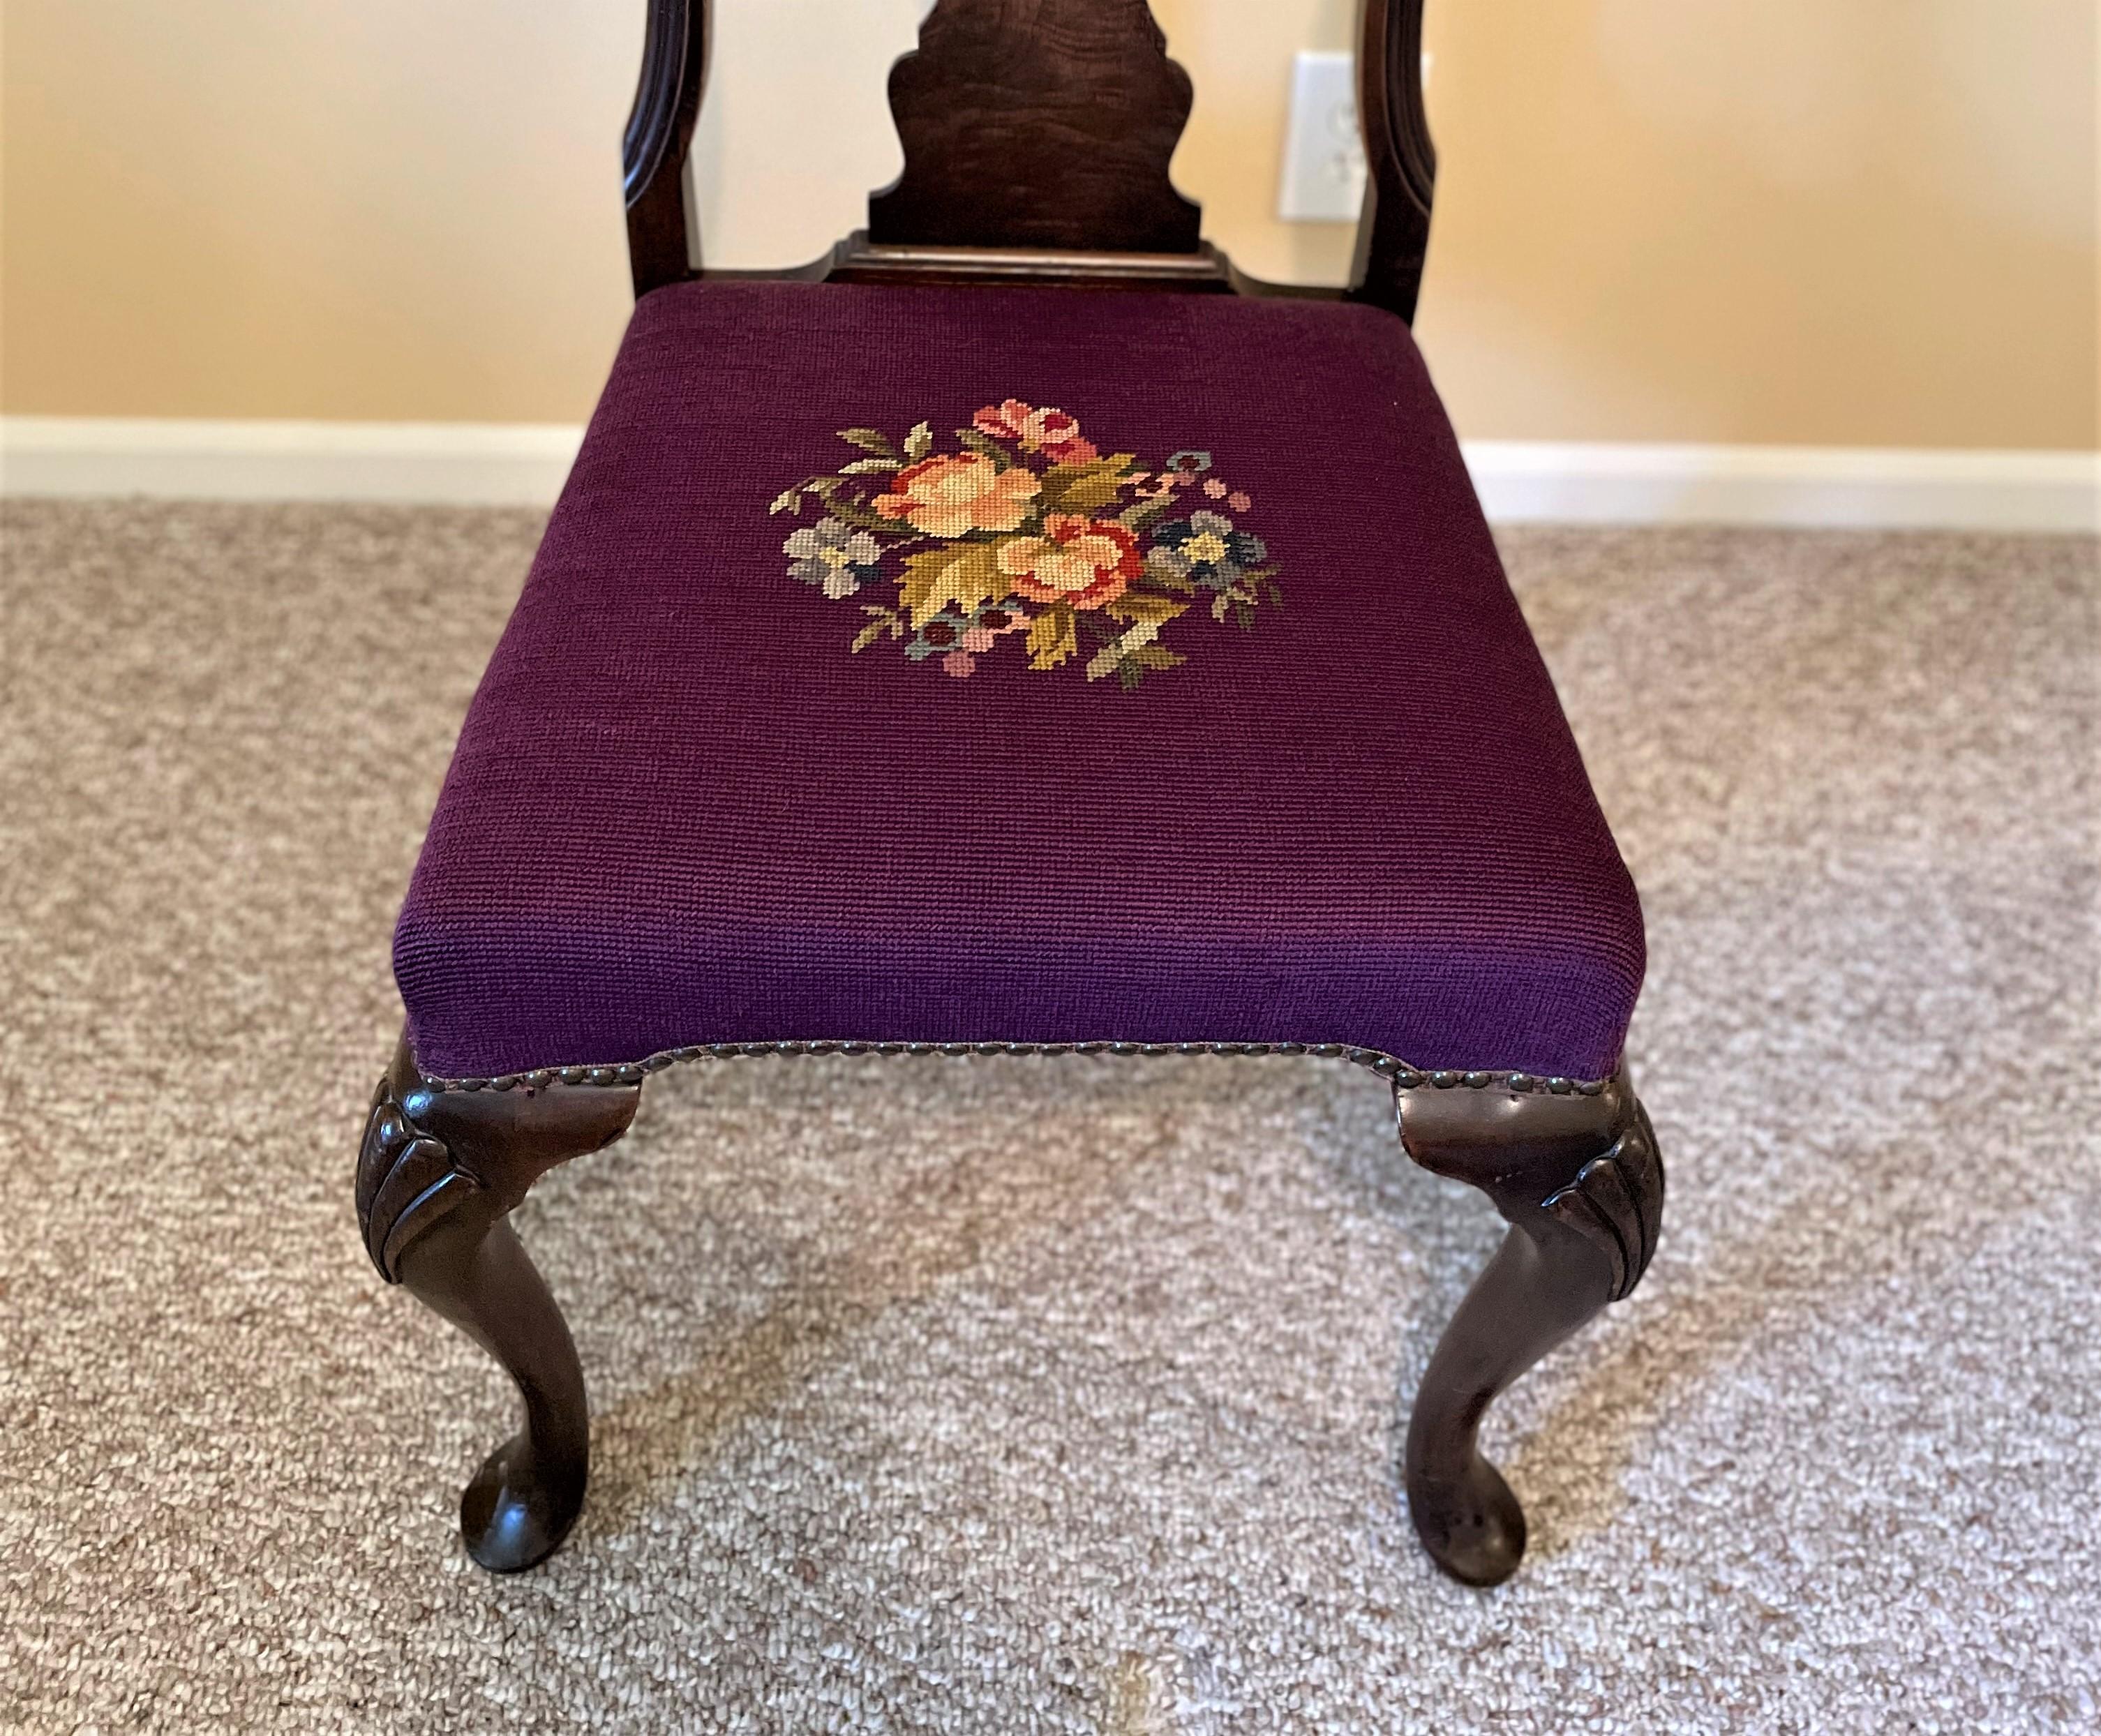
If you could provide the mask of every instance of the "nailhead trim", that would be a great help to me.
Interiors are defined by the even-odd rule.
[[[539,1090],[555,1085],[599,1087],[636,1085],[652,1073],[687,1062],[810,1054],[944,1056],[1109,1054],[1121,1056],[1213,1055],[1301,1055],[1347,1060],[1390,1079],[1398,1089],[1503,1089],[1520,1093],[1599,1095],[1608,1082],[1521,1072],[1416,1069],[1382,1052],[1346,1045],[1215,1042],[1174,1044],[1093,1041],[1064,1044],[1010,1042],[945,1043],[819,1040],[714,1044],[664,1050],[634,1064],[538,1069],[493,1077],[426,1078],[426,1086],[439,1092]]]

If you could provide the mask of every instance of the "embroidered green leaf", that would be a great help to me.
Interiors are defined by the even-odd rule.
[[[851,643],[851,653],[857,654],[886,635],[893,640],[902,638],[905,631],[904,624],[896,612],[884,606],[864,604],[862,612],[873,617]]]
[[[1064,605],[1050,605],[1031,621],[1025,643],[1032,669],[1040,670],[1052,669],[1076,654],[1078,648],[1073,611]]]
[[[909,609],[914,628],[947,606],[966,614],[1007,593],[1012,581],[997,567],[998,541],[957,544],[906,558],[905,576],[900,584],[900,602]]]
[[[841,491],[852,486],[849,479],[841,475],[817,479],[804,486],[805,492],[819,497],[827,515],[858,529],[865,529],[882,538],[916,540],[919,533],[907,524],[881,516],[860,502],[865,497],[841,497]]]
[[[1141,619],[1098,652],[1086,665],[1086,678],[1092,682],[1113,672],[1121,672],[1126,660],[1158,637],[1160,622]],[[1135,683],[1130,679],[1125,679],[1126,687]]]
[[[1042,497],[1046,510],[1077,514],[1095,512],[1115,500],[1124,484],[1125,475],[1136,462],[1135,454],[1123,453],[1078,464],[1055,464],[1043,474]]]
[[[1117,620],[1149,624],[1154,630],[1183,614],[1189,605],[1176,599],[1132,588],[1107,606],[1105,612]]]
[[[1210,466],[1207,453],[1175,453],[1189,476],[1141,468],[1135,455],[1123,452],[1061,463],[1015,431],[1047,425],[1064,413],[1006,403],[998,414],[1009,437],[975,425],[955,430],[953,452],[971,457],[948,482],[992,498],[989,465],[1005,476],[998,506],[936,523],[958,529],[983,518],[1020,521],[1005,531],[968,528],[948,537],[876,509],[899,509],[897,472],[938,459],[932,420],[917,421],[900,441],[872,426],[838,431],[851,453],[834,473],[814,477],[773,498],[770,513],[800,516],[807,496],[823,523],[797,529],[787,544],[851,568],[852,579],[834,588],[865,597],[879,583],[885,603],[856,603],[865,619],[850,643],[852,653],[931,632],[950,646],[965,634],[984,650],[940,658],[941,671],[957,680],[998,664],[1049,672],[1070,662],[1090,682],[1112,677],[1128,691],[1150,674],[1179,668],[1188,657],[1161,641],[1170,633],[1201,642],[1206,629],[1172,627],[1183,615],[1251,629],[1261,609],[1282,607],[1279,572],[1250,528],[1243,537],[1193,537],[1190,525],[1170,541],[1160,537],[1161,525],[1212,510],[1174,487]],[[1137,576],[1104,606],[1077,610],[1068,600],[1042,605],[1020,596],[998,557],[1011,541],[1046,538],[1054,515],[1081,517],[1109,523]],[[981,628],[977,617],[996,604],[1026,627],[1012,647],[1002,650],[1002,627]],[[1071,448],[1092,452],[1068,416],[1060,422]],[[809,572],[808,554],[790,556],[790,576]],[[911,646],[921,657],[937,649],[931,641]],[[1242,550],[1261,558],[1245,566],[1234,557]],[[1095,581],[1121,583],[1100,568]]]
[[[864,426],[839,431],[839,437],[854,446],[875,455],[896,461],[902,457],[895,444],[880,431]]]
[[[1143,530],[1163,516],[1173,503],[1169,498],[1141,501],[1127,508],[1117,516],[1117,522],[1134,531]]]

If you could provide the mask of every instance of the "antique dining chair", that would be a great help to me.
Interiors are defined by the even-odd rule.
[[[811,267],[770,276],[701,268],[684,171],[707,59],[705,0],[651,0],[644,66],[625,146],[635,312],[529,579],[467,717],[393,940],[406,1030],[369,1112],[356,1204],[373,1262],[483,1345],[515,1380],[525,1421],[466,1487],[462,1530],[484,1567],[517,1570],[553,1552],[580,1513],[589,1461],[586,1389],[569,1332],[506,1218],[549,1168],[620,1137],[650,1076],[678,1064],[764,1055],[1284,1054],[1344,1058],[1388,1081],[1408,1155],[1484,1190],[1511,1226],[1435,1351],[1407,1430],[1404,1486],[1418,1534],[1446,1570],[1479,1585],[1506,1578],[1525,1544],[1522,1509],[1475,1440],[1496,1395],[1639,1279],[1658,1236],[1664,1174],[1621,1054],[1645,961],[1639,904],[1410,333],[1433,184],[1418,74],[1421,0],[1363,0],[1360,86],[1370,178],[1351,286],[1332,291],[1254,282],[1208,244],[1167,172],[1192,98],[1144,0],[939,0],[889,84],[905,166],[858,232]]]

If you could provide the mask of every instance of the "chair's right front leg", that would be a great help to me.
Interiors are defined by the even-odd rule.
[[[360,1225],[375,1267],[467,1334],[511,1375],[524,1402],[524,1427],[492,1453],[462,1494],[461,1528],[471,1556],[491,1571],[516,1571],[536,1564],[559,1547],[582,1509],[589,1467],[587,1399],[577,1351],[557,1305],[507,1220],[534,1180],[552,1165],[608,1145],[626,1130],[638,1106],[639,1086],[604,1068],[605,1082],[571,1084],[540,1076],[513,1080],[508,1091],[452,1092],[435,1089],[420,1076],[405,1040],[375,1095],[360,1155],[357,1192]]]
[[[1586,1093],[1562,1080],[1467,1083],[1466,1076],[1440,1073],[1396,1093],[1404,1147],[1423,1166],[1481,1187],[1511,1225],[1502,1245],[1468,1292],[1436,1348],[1419,1390],[1407,1436],[1405,1481],[1412,1519],[1427,1550],[1447,1571],[1468,1584],[1494,1585],[1515,1571],[1526,1544],[1523,1508],[1477,1445],[1480,1426],[1493,1400],[1546,1354],[1634,1287],[1649,1261],[1660,1226],[1665,1177],[1648,1121],[1624,1075]]]

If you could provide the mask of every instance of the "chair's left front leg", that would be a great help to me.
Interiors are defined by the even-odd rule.
[[[507,1220],[533,1182],[553,1164],[609,1144],[626,1130],[636,1110],[639,1087],[611,1076],[604,1083],[565,1084],[545,1074],[512,1081],[511,1089],[452,1093],[435,1089],[418,1074],[405,1039],[374,1100],[359,1162],[357,1204],[366,1247],[383,1279],[400,1284],[471,1337],[510,1373],[524,1401],[524,1427],[493,1452],[462,1495],[461,1528],[471,1557],[490,1570],[513,1571],[533,1566],[557,1548],[580,1513],[588,1474],[588,1416],[584,1381],[573,1341],[557,1306]]]
[[[1563,1081],[1438,1074],[1396,1092],[1402,1138],[1409,1154],[1429,1169],[1471,1182],[1488,1194],[1511,1225],[1501,1247],[1472,1286],[1435,1349],[1418,1395],[1407,1437],[1405,1479],[1412,1519],[1427,1550],[1444,1570],[1469,1584],[1497,1584],[1514,1571],[1525,1548],[1526,1526],[1520,1504],[1477,1447],[1479,1429],[1493,1400],[1549,1351],[1635,1287],[1654,1248],[1661,1222],[1665,1177],[1651,1128],[1624,1075],[1586,1093]]]

